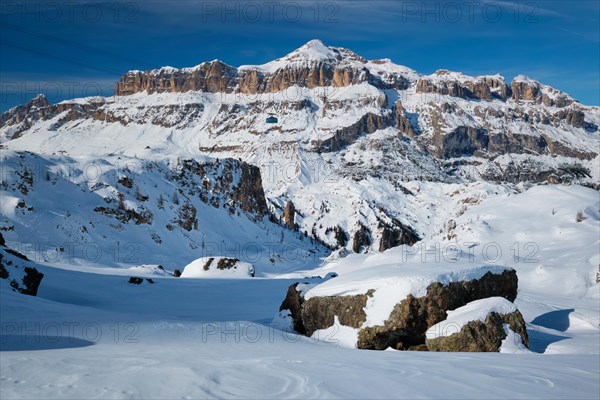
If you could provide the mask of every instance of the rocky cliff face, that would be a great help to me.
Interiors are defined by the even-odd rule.
[[[203,63],[195,67],[179,69],[167,67],[150,71],[130,71],[123,75],[116,86],[115,95],[125,96],[144,91],[150,93],[201,91],[212,93],[227,93],[236,92],[246,94],[257,94],[281,92],[295,86],[311,89],[322,87],[345,87],[362,83],[369,83],[383,89],[406,89],[409,85],[409,80],[401,76],[380,76],[372,73],[365,65],[367,60],[346,49],[336,48],[328,48],[318,41],[312,41],[284,58],[262,66],[247,66],[236,68],[225,64],[218,60]]]
[[[144,91],[150,93],[198,91],[213,92],[231,92],[235,86],[238,74],[236,69],[221,62],[215,59],[215,61],[203,63],[192,69],[185,69],[181,70],[168,67],[150,71],[131,71],[125,74],[117,83],[115,91],[115,95],[120,96],[125,96]]]
[[[584,182],[594,186],[600,173],[597,167],[600,143],[600,108],[584,106],[567,94],[521,75],[508,82],[500,75],[473,77],[443,69],[428,76],[386,60],[368,60],[346,49],[326,46],[313,40],[288,55],[262,65],[231,67],[217,60],[182,69],[167,67],[150,71],[128,71],[118,82],[114,97],[77,99],[50,105],[43,95],[0,116],[0,137],[6,146],[29,151],[25,135],[45,135],[37,152],[83,151],[70,143],[59,144],[74,135],[96,132],[89,141],[104,140],[89,157],[128,151],[132,157],[147,157],[149,153],[162,152],[187,159],[200,154],[222,159],[239,159],[260,169],[261,183],[256,178],[257,172],[248,166],[240,170],[251,184],[230,195],[244,207],[264,214],[267,207],[280,218],[286,203],[302,191],[306,202],[295,202],[298,229],[335,247],[347,237],[346,249],[379,250],[416,240],[424,232],[416,227],[417,217],[406,214],[401,204],[381,203],[379,195],[359,187],[372,180],[391,185],[400,196],[410,196],[401,182],[422,181],[461,183],[482,179],[497,183],[534,182]],[[325,183],[332,190],[323,201],[309,200],[308,188]],[[397,232],[382,228],[394,219],[414,232]],[[361,209],[344,210],[335,196],[352,197],[352,205]],[[579,166],[588,173],[577,177],[565,172],[565,165]],[[265,203],[248,201],[259,198],[258,185],[263,185]],[[276,116],[278,123],[266,123],[269,116]],[[145,149],[151,141],[156,149]],[[351,194],[341,193],[352,186]]]
[[[563,108],[573,103],[574,99],[568,95],[548,86],[539,83],[521,75],[515,78],[511,83],[510,87],[512,94],[512,99],[516,101],[522,101],[531,102],[535,104],[542,104],[549,107],[554,106],[558,108]]]
[[[445,70],[439,70],[432,76],[419,79],[416,84],[416,89],[417,93],[433,93],[466,99],[492,100],[495,99],[506,101],[510,89],[506,85],[505,79],[501,76],[468,77]]]

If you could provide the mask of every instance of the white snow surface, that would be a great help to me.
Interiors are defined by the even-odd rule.
[[[237,261],[232,268],[220,270],[217,267],[219,261],[226,258],[224,257],[203,257],[193,261],[184,267],[184,269],[181,274],[181,278],[248,278],[254,276],[255,269],[253,265],[247,262]],[[204,269],[208,263],[208,270]]]
[[[502,398],[596,398],[599,390],[599,289],[594,279],[600,261],[597,250],[600,233],[597,191],[577,186],[541,186],[516,194],[502,193],[485,198],[458,217],[456,230],[463,253],[449,251],[437,261],[430,247],[404,247],[377,254],[350,255],[326,261],[321,267],[273,274],[267,278],[241,279],[186,279],[153,275],[154,284],[129,285],[127,277],[138,274],[128,269],[102,268],[98,265],[40,265],[36,266],[45,275],[37,297],[22,296],[9,290],[7,285],[0,287],[0,316],[2,324],[0,343],[1,398],[179,398],[183,397],[272,398],[340,397],[385,398],[479,398],[492,396]],[[500,354],[437,354],[391,351],[378,352],[353,349],[357,332],[338,324],[309,339],[289,331],[289,317],[282,316],[270,325],[289,286],[299,280],[332,288],[344,279],[351,283],[363,270],[367,281],[382,282],[381,274],[405,269],[416,272],[420,266],[424,273],[405,276],[441,276],[441,271],[470,274],[509,267],[517,269],[520,290],[516,302],[528,325],[531,353],[515,345],[518,339],[508,336]],[[439,201],[458,188],[414,182],[410,190],[420,189],[423,202]],[[504,251],[499,258],[490,251],[488,258],[482,256],[481,248],[492,241]],[[515,243],[537,243],[537,253],[523,247],[516,258],[510,248]],[[340,275],[327,281],[305,278],[334,272]],[[3,231],[11,246],[19,247],[18,237]],[[575,214],[582,209],[585,220],[576,223]],[[444,235],[437,238],[441,245],[449,244]],[[406,265],[397,262],[405,251]],[[364,290],[353,282],[353,291]]]
[[[531,354],[532,352],[523,344],[522,340],[521,335],[511,330],[509,324],[504,324],[503,327],[507,335],[507,336],[502,342],[500,349],[500,353],[519,354]]]

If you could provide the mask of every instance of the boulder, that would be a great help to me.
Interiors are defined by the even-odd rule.
[[[304,299],[300,290],[298,290],[298,286],[301,283],[294,283],[289,287],[285,298],[280,307],[279,311],[289,310],[291,315],[293,319],[293,327],[295,331],[301,334],[305,334],[306,332],[301,316],[302,306]]]
[[[426,346],[429,351],[460,352],[500,352],[504,339],[515,340],[519,342],[512,344],[528,347],[528,337],[523,317],[514,304],[503,298],[496,297],[475,301],[451,312],[446,320],[435,325],[427,331]]]
[[[428,328],[445,319],[448,311],[461,307],[475,300],[491,297],[502,297],[510,301],[514,301],[517,295],[518,279],[515,270],[506,270],[501,274],[495,274],[488,272],[479,279],[467,281],[452,282],[446,285],[436,282],[429,285],[425,296],[417,297],[410,295],[395,306],[385,324],[365,328],[360,331],[357,346],[363,349],[377,349],[382,350],[389,347],[406,350],[425,343],[425,334]]]
[[[328,328],[334,325],[336,315],[340,324],[354,328],[359,328],[366,320],[366,314],[365,309],[368,298],[372,296],[375,291],[371,290],[365,294],[346,296],[338,296],[314,297],[307,300],[301,305],[301,319],[307,336],[311,336],[315,331]],[[291,314],[294,319],[294,313]]]
[[[180,277],[185,278],[243,278],[254,277],[255,273],[255,269],[253,265],[249,263],[241,261],[238,258],[216,257],[205,257],[197,259],[188,264],[181,273]]]
[[[456,309],[476,300],[492,297],[500,297],[510,302],[514,301],[517,295],[518,280],[515,270],[505,269],[498,273],[487,272],[478,279],[455,281],[447,283],[433,282],[427,286],[425,295],[417,297],[410,294],[396,304],[387,319],[380,325],[366,326],[369,299],[375,295],[377,289],[372,289],[363,294],[332,296],[308,296],[305,300],[306,288],[298,291],[298,284],[291,285],[279,310],[290,310],[296,332],[310,336],[316,331],[329,328],[334,325],[336,316],[342,325],[358,329],[357,348],[382,350],[390,347],[402,350],[416,349],[425,350],[426,332],[429,328],[446,319],[448,311]],[[515,332],[522,333],[518,328]]]

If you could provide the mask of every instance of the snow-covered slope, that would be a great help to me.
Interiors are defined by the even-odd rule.
[[[128,267],[144,264],[160,264],[169,271],[180,269],[195,259],[201,257],[227,256],[249,262],[257,268],[257,275],[316,266],[327,250],[302,234],[287,228],[269,216],[258,169],[236,160],[178,159],[163,161],[151,161],[110,155],[103,159],[72,158],[64,155],[50,156],[2,151],[2,168],[0,226],[7,241],[35,261],[60,265],[65,268]]]
[[[457,229],[471,234],[462,241],[461,234],[451,242],[465,250],[461,253],[449,248],[436,250],[434,245],[394,248],[378,254],[351,254],[341,259],[333,257],[321,269],[288,273],[288,279],[191,279],[152,275],[153,284],[132,285],[126,279],[138,270],[76,271],[45,265],[37,266],[45,276],[37,297],[27,297],[10,291],[0,290],[0,313],[3,328],[0,344],[1,393],[3,397],[47,398],[206,397],[280,398],[284,397],[447,398],[515,397],[524,398],[596,398],[600,388],[598,310],[598,286],[587,278],[593,271],[600,232],[597,191],[575,186],[534,187],[520,194],[503,195],[481,200],[457,219]],[[520,288],[516,304],[528,324],[531,354],[518,347],[510,350],[510,337],[502,349],[509,354],[471,354],[348,350],[354,330],[337,324],[308,338],[287,331],[285,326],[270,323],[288,286],[307,274],[320,275],[335,271],[340,275],[323,283],[320,278],[302,279],[308,290],[341,288],[338,282],[360,283],[354,274],[372,270],[366,278],[381,284],[391,280],[375,272],[402,267],[404,258],[416,275],[443,270],[448,272],[470,266],[510,263],[518,272]],[[496,257],[491,251],[484,256],[480,251],[492,229],[496,244],[504,250],[522,235],[539,243],[538,262],[527,262],[529,255]],[[575,290],[574,279],[583,279],[589,290]],[[436,238],[441,247],[448,243],[446,230]],[[584,219],[577,223],[577,211],[581,208]],[[543,198],[547,207],[534,207]],[[410,281],[413,288],[423,287],[415,281]],[[472,247],[470,241],[481,241]]]
[[[170,67],[149,71],[130,71],[119,81],[115,97],[74,99],[51,106],[43,96],[7,112],[0,119],[0,135],[4,148],[101,160],[109,154],[151,160],[200,157],[238,158],[259,167],[270,210],[279,217],[287,201],[294,202],[299,230],[330,245],[360,251],[384,249],[402,243],[410,243],[431,233],[418,211],[411,209],[413,195],[405,189],[406,182],[421,180],[459,184],[481,179],[497,183],[578,181],[596,185],[600,178],[599,149],[600,109],[581,105],[568,95],[521,75],[508,85],[500,75],[475,77],[443,70],[426,76],[387,60],[367,60],[347,49],[327,46],[316,39],[285,56],[263,65],[234,68],[216,60],[183,70]],[[268,116],[276,116],[278,123],[267,123]]]
[[[9,246],[28,256],[45,277],[35,299],[0,288],[0,398],[46,398],[323,397],[397,398],[402,397],[597,398],[599,391],[599,327],[600,202],[598,188],[600,109],[580,104],[568,95],[524,76],[507,83],[501,75],[473,77],[443,70],[427,76],[388,60],[367,60],[349,50],[312,41],[288,55],[263,65],[232,67],[217,60],[182,69],[167,67],[150,71],[131,70],[119,80],[115,97],[74,99],[51,105],[42,95],[1,115],[0,229]],[[352,350],[358,332],[338,323],[307,338],[292,333],[278,309],[289,285],[299,281],[306,296],[357,293],[377,287],[368,305],[369,323],[380,323],[396,300],[408,293],[419,294],[431,280],[445,282],[512,267],[520,278],[516,305],[526,320],[532,355],[513,347],[514,354],[435,354],[390,351],[372,352]],[[219,269],[219,260],[239,259],[240,269]]]

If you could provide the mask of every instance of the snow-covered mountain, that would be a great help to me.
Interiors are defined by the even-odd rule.
[[[312,41],[284,57],[263,65],[232,67],[216,60],[191,68],[128,72],[117,82],[115,96],[74,99],[52,105],[41,95],[0,115],[0,398],[198,398],[281,398],[285,397],[438,398],[597,398],[599,389],[600,209],[600,108],[584,106],[565,93],[520,75],[509,83],[501,76],[472,77],[444,70],[427,76],[388,60],[367,60],[349,50]],[[456,342],[475,345],[467,350],[509,354],[461,354]]]
[[[435,236],[449,221],[448,211],[455,212],[470,204],[465,198],[480,199],[492,193],[517,190],[520,182],[580,182],[595,186],[600,178],[600,108],[584,106],[565,93],[520,75],[509,84],[500,75],[472,77],[443,70],[427,76],[388,60],[368,60],[347,49],[327,46],[316,39],[283,57],[262,65],[229,66],[217,60],[182,69],[166,67],[149,71],[130,70],[116,84],[115,97],[74,99],[50,105],[43,95],[0,116],[0,135],[4,148],[19,152],[31,151],[44,160],[56,160],[60,154],[83,163],[98,160],[115,165],[129,160],[140,165],[159,163],[163,169],[174,168],[174,160],[202,157],[237,159],[259,167],[269,213],[282,220],[286,204],[292,211],[288,225],[329,246],[357,252],[381,250]],[[418,180],[458,185],[454,198],[446,197],[446,204],[426,203],[407,183]],[[105,181],[91,191],[103,197]],[[199,231],[191,230],[191,242],[200,243]],[[163,189],[148,194],[153,202]],[[147,186],[145,173],[137,178]],[[474,183],[481,180],[491,183],[487,186]],[[168,185],[176,184],[167,176]]]

